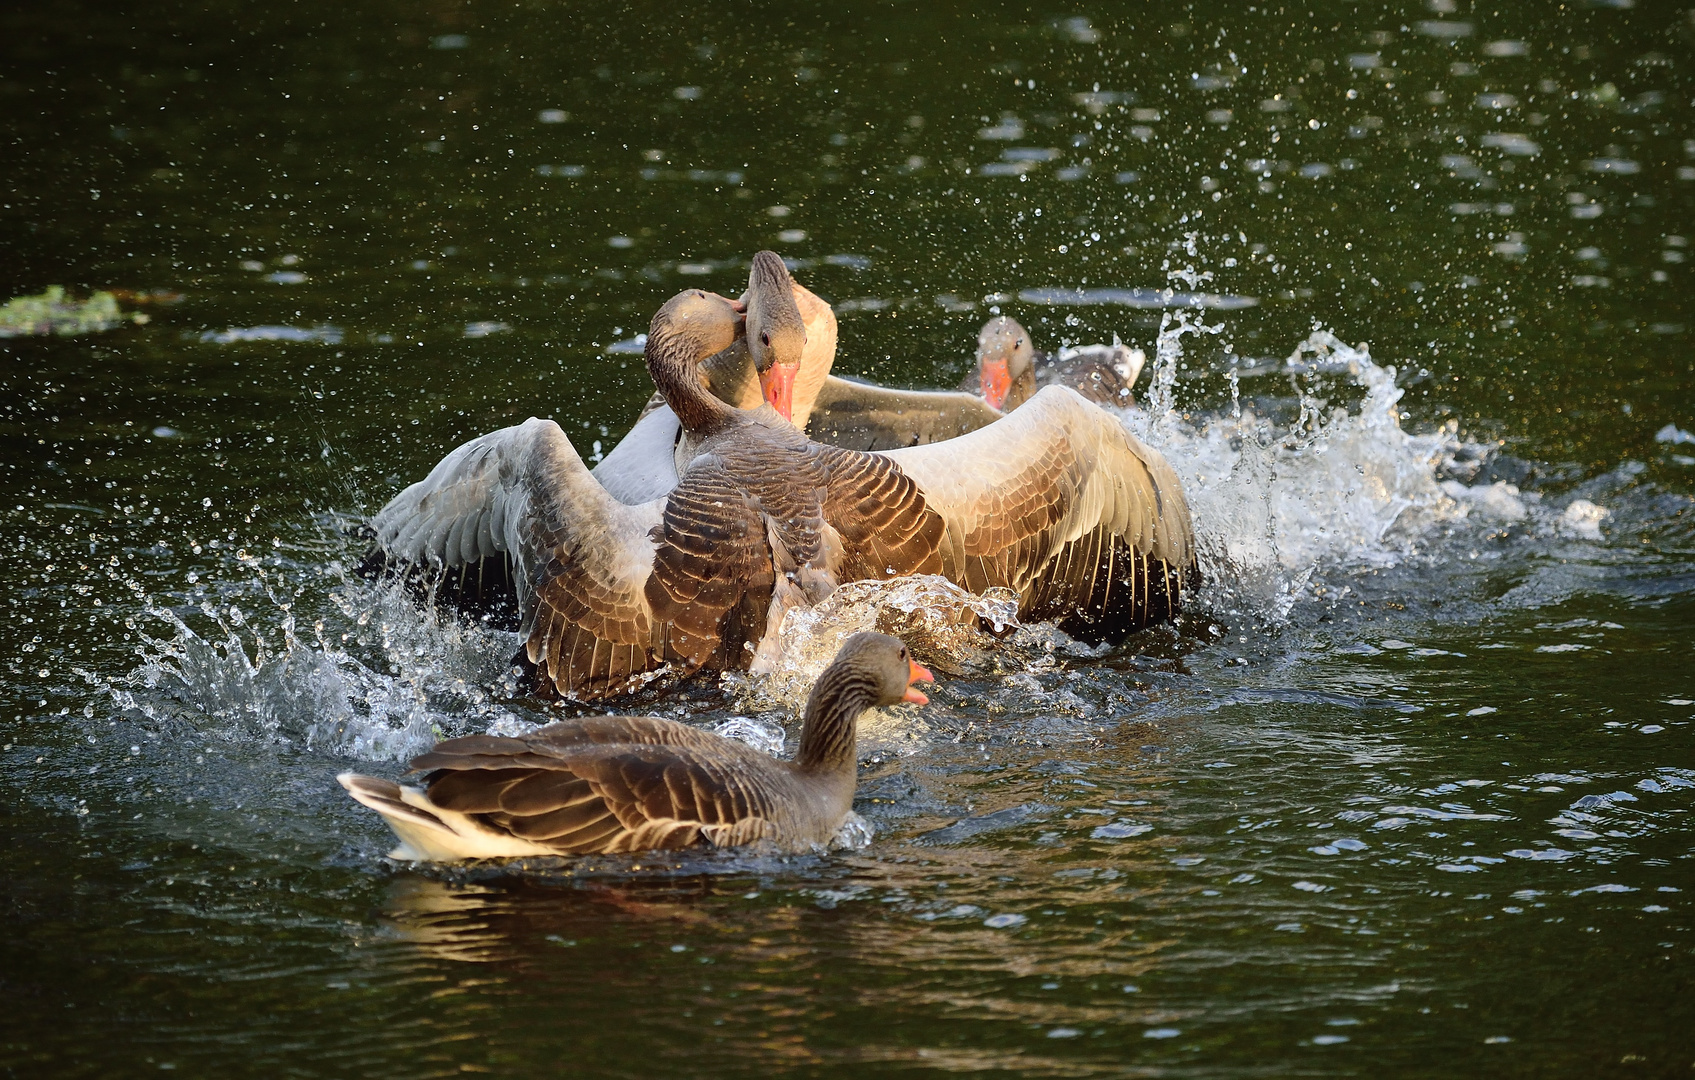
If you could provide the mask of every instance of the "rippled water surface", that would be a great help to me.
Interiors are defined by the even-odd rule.
[[[712,1075],[937,1072],[1053,1075],[1688,1075],[1691,1028],[1695,673],[1694,14],[1662,3],[1194,5],[1033,9],[928,4],[594,9],[535,4],[76,5],[29,2],[0,11],[0,296],[110,288],[147,322],[89,336],[0,340],[1,601],[0,1064],[11,1075]],[[903,385],[954,385],[985,317],[1014,314],[1045,348],[1122,337],[1151,357],[1129,426],[1168,454],[1189,488],[1209,581],[1189,617],[1100,655],[1036,625],[994,642],[937,623],[963,600],[930,583],[847,595],[791,634],[783,678],[693,688],[661,709],[793,748],[804,678],[844,630],[892,618],[938,661],[932,706],[876,716],[861,733],[864,845],[810,858],[693,854],[420,870],[386,860],[393,837],[332,781],[347,767],[390,775],[441,734],[522,729],[549,716],[508,681],[512,637],[438,619],[354,576],[356,523],[464,438],[534,415],[555,417],[586,453],[610,450],[650,391],[634,339],[663,299],[689,285],[736,291],[757,248],[776,247],[841,316],[840,371]]]

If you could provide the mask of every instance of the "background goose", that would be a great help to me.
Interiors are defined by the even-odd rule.
[[[980,396],[988,405],[1007,413],[1024,404],[1043,385],[1067,386],[1099,403],[1123,408],[1134,404],[1131,390],[1145,363],[1145,353],[1115,340],[1111,345],[1094,345],[1066,348],[1056,355],[1036,353],[1025,329],[1011,317],[998,316],[986,322],[979,334],[976,369],[961,383],[961,390]]]
[[[425,773],[422,788],[346,772],[337,778],[354,799],[380,813],[402,842],[393,858],[430,860],[641,851],[705,845],[727,847],[763,840],[797,853],[829,844],[851,811],[856,782],[857,719],[868,708],[928,699],[909,684],[933,679],[897,638],[863,632],[849,638],[815,684],[806,707],[798,752],[793,762],[771,757],[738,742],[674,721],[652,717],[602,716],[561,721],[522,737],[471,736],[447,740],[412,761],[412,771]]]

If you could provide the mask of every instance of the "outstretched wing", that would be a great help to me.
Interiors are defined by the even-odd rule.
[[[476,816],[482,824],[564,853],[627,851],[686,847],[704,840],[715,844],[742,843],[770,834],[771,794],[756,778],[771,770],[773,760],[740,744],[672,722],[643,717],[601,717],[553,725],[524,737],[506,738],[483,735],[447,740],[413,761],[414,771],[427,771],[429,802],[442,809]]]
[[[514,615],[527,610],[538,553],[530,542],[536,462],[562,457],[576,460],[574,449],[555,422],[535,419],[473,439],[450,452],[424,479],[407,487],[374,516],[370,523],[376,542],[366,567],[405,569],[420,573],[441,598],[474,607],[505,608]]]
[[[647,408],[635,424],[618,443],[592,470],[593,477],[618,501],[630,505],[637,505],[664,497],[676,484],[678,476],[674,450],[681,434],[681,426],[673,411],[661,400],[657,408]]]
[[[827,478],[823,510],[824,519],[839,534],[842,544],[842,562],[836,574],[838,581],[879,580],[897,576],[943,572],[946,523],[929,505],[918,484],[886,456],[815,445]]]
[[[1170,616],[1194,561],[1192,527],[1179,481],[1163,457],[1128,433],[1120,422],[1066,387],[1048,387],[993,425],[944,443],[886,453],[916,483],[927,503],[945,519],[948,533],[942,545],[943,574],[976,592],[993,585],[1014,588],[1020,595],[1022,616],[1057,619],[1069,627],[1109,634]]]
[[[664,631],[654,618],[643,593],[653,565],[654,543],[649,534],[661,519],[661,501],[626,507],[594,480],[557,424],[535,418],[458,447],[422,481],[403,492],[372,520],[379,547],[390,559],[449,572],[500,558],[509,568],[527,655],[542,689],[586,700],[618,691],[664,663]]]

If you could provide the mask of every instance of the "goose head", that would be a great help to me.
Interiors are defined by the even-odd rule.
[[[795,383],[807,341],[807,333],[794,293],[794,284],[780,256],[770,251],[761,251],[754,255],[746,301],[748,347],[759,375],[764,398],[786,420],[793,421]]]
[[[709,393],[701,363],[727,348],[745,333],[745,307],[741,302],[702,290],[686,290],[667,301],[653,317],[645,350],[648,370],[660,392],[689,430],[695,430],[729,408]]]
[[[931,673],[913,660],[907,646],[898,638],[874,632],[862,632],[848,637],[830,664],[822,671],[809,697],[795,765],[804,772],[824,772],[845,780],[850,796],[855,768],[858,715],[867,709],[901,703],[928,704],[928,698],[912,684],[933,681]]]
[[[844,680],[830,677],[834,673],[849,674],[845,684],[864,694],[866,707],[883,707],[901,703],[928,704],[928,697],[911,684],[918,682],[934,682],[932,673],[915,661],[905,643],[899,638],[875,632],[861,632],[848,637],[819,681],[818,687],[844,685]]]
[[[725,350],[744,333],[746,306],[741,302],[704,290],[692,289],[683,291],[670,299],[656,313],[650,325],[649,342],[657,335],[678,351],[703,359]]]
[[[1024,328],[1011,317],[999,316],[985,323],[979,335],[977,355],[981,393],[986,402],[997,410],[1003,409],[1014,386],[1033,377],[1034,349]]]

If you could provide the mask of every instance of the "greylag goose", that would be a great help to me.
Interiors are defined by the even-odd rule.
[[[649,371],[695,446],[695,455],[668,496],[632,506],[620,502],[592,477],[557,423],[537,419],[481,437],[456,449],[425,478],[396,496],[371,522],[379,555],[387,564],[423,568],[427,576],[480,580],[489,563],[508,567],[527,661],[539,691],[585,701],[634,690],[663,675],[750,666],[788,608],[826,596],[836,582],[940,571],[943,523],[890,461],[815,444],[765,406],[752,412],[732,407],[705,390],[698,364],[728,346],[744,326],[732,300],[692,290],[670,300],[654,317],[645,350]],[[784,341],[803,331],[781,259],[766,252],[755,263],[756,291],[766,298],[780,287],[783,304],[753,303],[763,333]]]
[[[411,762],[412,773],[425,773],[421,787],[345,772],[337,778],[354,799],[380,813],[402,842],[391,857],[414,860],[448,860],[735,846],[763,840],[792,853],[827,846],[851,812],[856,783],[856,728],[858,716],[868,708],[928,701],[911,683],[933,680],[898,638],[863,632],[849,638],[813,687],[806,707],[798,751],[793,761],[782,761],[728,738],[671,720],[641,716],[599,716],[560,721],[520,737],[477,735],[445,740]]]
[[[1123,408],[1135,404],[1130,391],[1145,364],[1145,353],[1115,340],[1112,345],[1096,345],[1068,348],[1053,356],[1036,353],[1025,329],[1011,317],[999,316],[988,321],[979,333],[976,368],[962,383],[961,390],[980,396],[988,405],[1008,413],[1027,402],[1041,385],[1067,385],[1092,401]]]

